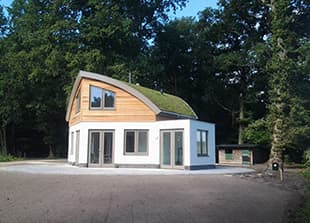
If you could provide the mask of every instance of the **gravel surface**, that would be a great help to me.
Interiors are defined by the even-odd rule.
[[[265,223],[290,222],[295,205],[303,198],[293,189],[282,187],[276,187],[271,184],[259,181],[251,175],[237,175],[233,174],[217,175],[150,175],[136,176],[80,175],[32,174],[24,172],[8,171],[0,170],[0,223],[13,222],[101,222],[109,223],[122,222],[130,223],[144,222],[181,222],[198,222],[206,223],[210,222]]]

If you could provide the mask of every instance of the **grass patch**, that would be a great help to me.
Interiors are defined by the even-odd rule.
[[[6,162],[13,161],[22,160],[22,158],[15,157],[11,155],[1,155],[0,153],[0,162]]]
[[[302,173],[302,175],[306,178],[307,182],[306,189],[306,200],[303,208],[301,212],[300,213],[298,220],[299,223],[310,223],[310,168],[306,168]]]

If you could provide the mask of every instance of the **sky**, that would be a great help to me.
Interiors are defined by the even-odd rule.
[[[197,14],[198,12],[203,10],[207,7],[211,7],[215,8],[217,0],[189,0],[186,6],[183,10],[178,10],[175,15],[171,13],[169,16],[171,19],[184,17],[187,16],[193,16],[193,17],[197,16]],[[13,0],[0,0],[0,5],[8,6],[11,4]]]
[[[217,0],[189,0],[189,1],[186,6],[186,7],[181,10],[178,10],[175,15],[172,14],[169,16],[171,19],[184,17],[189,16],[193,16],[193,17],[197,16],[197,14],[198,12],[203,10],[207,7],[217,8],[215,7],[217,7],[216,2],[217,4]]]

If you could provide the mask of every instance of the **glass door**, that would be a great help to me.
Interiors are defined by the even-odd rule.
[[[100,132],[98,131],[91,131],[89,135],[90,139],[89,152],[89,165],[91,166],[100,165]]]
[[[102,166],[106,164],[112,164],[113,162],[114,135],[114,131],[100,130],[90,130],[89,133],[89,155],[88,162],[89,166],[98,166],[96,167]]]
[[[164,168],[183,168],[183,130],[162,130],[161,133],[161,167]]]
[[[183,131],[175,131],[174,134],[174,165],[177,166],[183,166]]]
[[[112,161],[113,149],[113,132],[104,132],[104,154],[103,163],[106,164],[112,164],[113,160]]]
[[[171,133],[169,132],[163,132],[162,135],[162,164],[163,166],[167,166],[171,167],[172,164],[171,159]]]

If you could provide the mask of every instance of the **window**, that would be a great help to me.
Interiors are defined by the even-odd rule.
[[[196,136],[197,138],[197,155],[200,156],[208,156],[208,131],[204,130],[197,130]]]
[[[125,130],[125,153],[126,155],[131,154],[136,154],[140,155],[140,154],[144,155],[147,154],[148,150],[148,131],[146,130]]]
[[[79,90],[76,96],[76,109],[75,113],[76,113],[80,112],[81,98],[80,90]]]
[[[74,145],[74,132],[71,132],[71,142],[70,151],[70,155],[73,155]]]
[[[233,158],[232,153],[232,149],[230,148],[226,148],[225,151],[225,159],[228,160],[232,160]]]
[[[98,109],[102,108],[102,89],[97,87],[91,86],[91,90],[90,92],[91,96],[90,101],[90,107],[94,109],[95,108],[100,108]]]
[[[105,108],[114,108],[114,104],[115,94],[113,92],[105,90],[104,105]]]
[[[79,159],[79,150],[80,136],[80,131],[78,131],[80,130],[76,131],[76,137],[75,142],[76,140],[75,147],[75,153],[76,151],[75,156],[75,163],[78,163]]]
[[[111,91],[105,90],[101,88],[93,86],[90,86],[90,109],[101,109],[114,108],[115,100],[115,93],[114,93]]]

